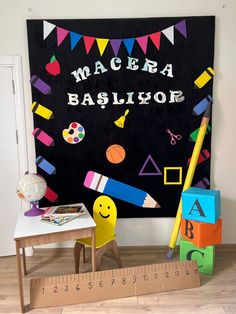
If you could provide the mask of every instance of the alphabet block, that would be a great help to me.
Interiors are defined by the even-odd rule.
[[[199,248],[197,247],[192,243],[188,241],[184,240],[180,240],[180,261],[191,260],[197,260],[199,269],[199,272],[208,274],[212,274],[214,269],[215,255],[215,247],[213,246],[207,246],[203,248]]]
[[[220,191],[216,190],[210,190],[192,187],[182,193],[182,216],[184,219],[204,222],[206,223],[215,224],[220,216]]]
[[[210,224],[201,222],[197,222],[192,220],[181,219],[181,234],[183,238],[192,242],[195,246],[199,247],[203,247],[211,245],[216,245],[221,243],[222,233],[222,219],[219,219],[216,224]]]

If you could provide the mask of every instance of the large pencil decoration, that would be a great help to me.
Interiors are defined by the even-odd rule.
[[[156,201],[147,193],[142,190],[118,181],[112,179],[92,171],[88,171],[84,181],[84,186],[86,187],[105,194],[136,205],[140,207],[155,208],[160,208],[160,206],[157,201]]]
[[[190,187],[192,183],[192,181],[198,161],[200,153],[206,132],[210,118],[211,108],[211,103],[209,103],[207,108],[203,116],[198,134],[197,140],[196,140],[191,159],[188,169],[184,184],[182,191],[184,191]],[[180,226],[182,210],[182,202],[181,197],[180,199],[176,216],[175,222],[173,227],[171,236],[169,244],[169,250],[166,255],[169,260],[173,257],[174,249],[175,248],[178,235]]]

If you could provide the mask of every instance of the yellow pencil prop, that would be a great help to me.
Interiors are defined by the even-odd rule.
[[[194,175],[199,156],[202,146],[207,129],[210,118],[211,107],[211,103],[209,103],[207,108],[203,116],[199,130],[199,132],[196,140],[191,159],[188,169],[184,184],[182,191],[183,192],[191,186],[193,177]],[[180,199],[176,216],[175,222],[173,227],[171,236],[169,244],[169,250],[166,255],[169,260],[173,257],[174,249],[175,248],[178,235],[180,226],[182,210],[182,200],[180,197]]]

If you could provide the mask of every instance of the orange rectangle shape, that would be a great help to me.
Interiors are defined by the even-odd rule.
[[[181,222],[181,234],[184,239],[191,241],[194,245],[198,247],[202,247],[216,245],[221,243],[222,235],[222,219],[218,219],[217,223],[216,224],[212,224],[201,222],[190,220],[182,219]]]

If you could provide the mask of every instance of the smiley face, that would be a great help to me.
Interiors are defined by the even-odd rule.
[[[110,197],[104,195],[99,197],[95,200],[93,207],[94,218],[97,224],[103,221],[104,223],[108,222],[111,223],[116,220],[117,213],[116,206],[114,202]]]

